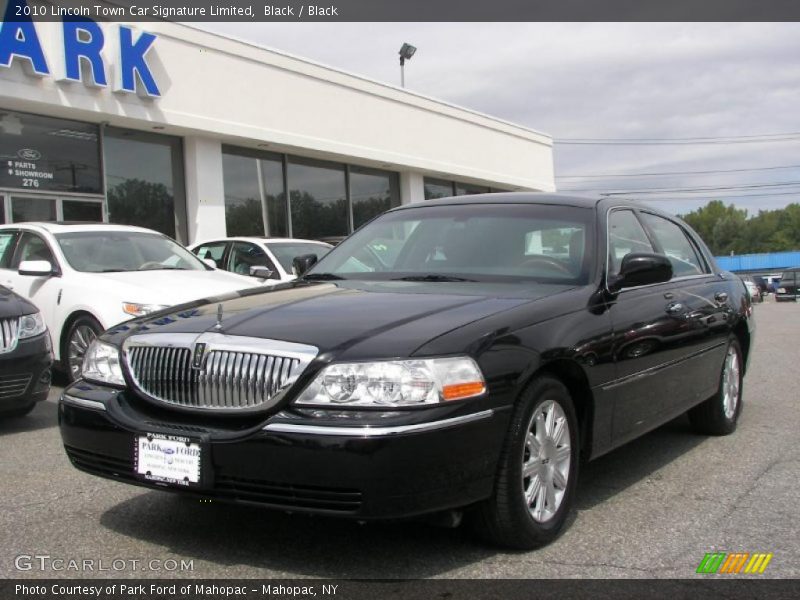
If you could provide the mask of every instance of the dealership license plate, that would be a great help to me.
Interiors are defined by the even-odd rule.
[[[149,481],[184,486],[194,486],[200,484],[201,457],[202,453],[200,444],[185,437],[156,434],[149,434],[145,436],[137,436],[135,451],[135,460],[136,472],[145,479]]]

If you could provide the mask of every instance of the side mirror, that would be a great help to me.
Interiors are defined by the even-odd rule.
[[[668,281],[672,278],[673,272],[672,265],[668,258],[662,255],[650,253],[630,253],[623,258],[619,274],[609,282],[609,290],[615,292],[625,288],[660,283]]]
[[[53,267],[49,261],[45,260],[28,260],[20,262],[18,269],[19,275],[28,276],[49,276],[53,274]]]
[[[272,277],[273,271],[264,266],[250,266],[249,271],[249,276],[264,279],[268,279]]]
[[[305,255],[298,256],[293,259],[293,268],[295,275],[299,277],[309,270],[313,265],[317,263],[318,259],[317,254],[307,254]]]
[[[206,258],[202,259],[205,264],[213,268],[217,268],[217,264],[215,260],[211,258]]]

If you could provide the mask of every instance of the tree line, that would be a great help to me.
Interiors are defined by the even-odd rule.
[[[732,204],[726,206],[721,200],[715,200],[696,210],[681,216],[704,240],[715,256],[735,254],[763,253],[800,250],[800,204],[792,203],[782,209],[759,211],[757,215],[749,216],[747,209],[738,209]]]

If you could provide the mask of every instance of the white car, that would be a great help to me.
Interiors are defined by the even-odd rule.
[[[748,280],[742,280],[750,296],[751,300],[756,301],[763,301],[761,300],[756,300],[761,298],[759,289],[755,282]]]
[[[227,237],[195,244],[188,248],[199,257],[207,261],[212,259],[217,267],[237,274],[248,275],[277,282],[290,281],[296,278],[292,265],[294,258],[315,253],[318,261],[334,247],[328,243],[311,240],[285,238]]]
[[[89,344],[100,332],[121,322],[177,304],[205,297],[222,294],[258,285],[257,280],[214,269],[168,237],[151,230],[137,227],[103,224],[20,223],[0,226],[0,284],[37,304],[52,335],[55,357],[72,381],[80,375],[83,357]]]

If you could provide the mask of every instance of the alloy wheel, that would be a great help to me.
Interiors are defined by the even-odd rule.
[[[723,408],[725,419],[732,419],[736,412],[738,406],[740,394],[740,367],[739,354],[732,345],[728,350],[724,366],[722,387],[723,395]]]
[[[72,380],[76,380],[80,377],[82,370],[83,359],[92,341],[96,339],[97,335],[93,328],[87,325],[80,325],[73,330],[69,341],[68,352],[69,369]]]
[[[533,519],[541,524],[552,519],[562,503],[568,484],[571,465],[571,434],[565,412],[559,403],[553,400],[545,400],[535,410],[528,425],[522,460],[522,491],[524,500]]]

